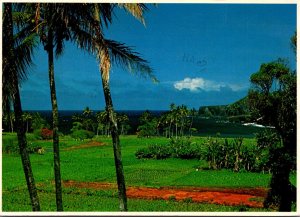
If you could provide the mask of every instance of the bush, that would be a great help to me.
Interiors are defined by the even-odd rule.
[[[144,158],[161,159],[165,159],[170,157],[172,153],[170,147],[167,145],[161,145],[155,144],[157,145],[150,145],[146,148],[140,149],[136,151],[135,156],[139,159]]]
[[[18,141],[16,137],[11,137],[9,138],[3,138],[2,143],[2,151],[3,153],[12,154],[18,154],[19,152],[19,148]],[[27,151],[30,153],[36,153],[41,152],[42,147],[38,145],[38,143],[31,141],[27,141]]]
[[[19,153],[19,151],[18,142],[16,136],[14,139],[13,137],[7,138],[4,137],[2,140],[2,152],[5,153],[9,154],[14,153]]]
[[[135,155],[137,159],[141,159],[145,158],[148,159],[152,158],[152,155],[149,149],[148,148],[144,148],[142,149],[138,149],[135,154]]]
[[[206,161],[209,169],[231,169],[235,171],[267,172],[270,171],[271,164],[270,163],[270,152],[269,148],[266,148],[265,142],[262,145],[243,143],[243,138],[236,138],[232,140],[224,139],[217,137],[209,137],[206,141],[201,144],[194,142],[189,138],[170,139],[170,143],[162,145],[150,145],[146,148],[137,150],[135,154],[136,158],[140,159],[144,158],[153,159],[165,159],[170,157],[184,159],[197,159]],[[266,139],[261,138],[260,142]],[[294,159],[290,160],[294,162]]]
[[[92,138],[94,137],[94,133],[90,131],[84,130],[76,130],[72,132],[71,136],[72,138],[82,140]]]
[[[41,138],[44,140],[48,140],[53,138],[53,131],[47,128],[42,128],[41,131]]]
[[[172,151],[172,156],[176,158],[187,159],[199,159],[200,157],[200,150],[199,146],[195,143],[192,143],[190,139],[188,138],[182,138],[174,139],[172,138],[170,143],[170,147]]]

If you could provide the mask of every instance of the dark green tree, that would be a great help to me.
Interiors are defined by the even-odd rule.
[[[259,71],[251,76],[251,83],[253,84],[253,88],[249,91],[249,105],[253,115],[264,124],[274,126],[282,141],[282,146],[272,149],[270,159],[272,166],[272,177],[270,185],[271,189],[265,202],[265,206],[273,205],[278,206],[280,211],[290,211],[292,203],[296,196],[294,186],[292,186],[289,180],[290,171],[295,167],[296,147],[296,74],[289,69],[284,61],[279,59],[278,61],[262,64]]]

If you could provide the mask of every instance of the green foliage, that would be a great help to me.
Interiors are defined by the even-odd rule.
[[[257,145],[260,149],[274,147],[278,144],[280,145],[280,139],[275,131],[269,130],[265,130],[256,134]]]
[[[11,134],[7,135],[4,135],[2,139],[2,152],[8,154],[17,154],[19,153],[19,149],[18,140],[16,134]],[[42,149],[42,147],[36,140],[33,136],[29,135],[27,138],[27,151],[30,153],[37,153],[39,149]]]
[[[200,153],[200,149],[199,144],[198,146],[196,142],[192,142],[190,138],[186,138],[182,137],[177,139],[172,138],[169,145],[172,151],[172,156],[176,158],[187,159],[199,159],[201,154]]]
[[[71,133],[71,137],[77,140],[79,140],[90,139],[94,137],[94,133],[90,131],[84,130],[75,130]]]
[[[140,149],[136,151],[135,156],[139,159],[143,158],[160,159],[165,159],[170,157],[172,153],[170,147],[166,145],[156,144],[154,145],[150,145],[146,148]]]
[[[35,129],[33,132],[33,134],[36,140],[37,139],[42,139],[41,134],[41,129]]]
[[[250,118],[250,114],[248,102],[248,98],[246,97],[242,99],[241,99],[236,102],[232,104],[227,105],[211,106],[200,107],[199,110],[198,114],[202,117],[210,118],[214,117],[215,118],[221,118],[227,120],[227,119],[231,122],[240,122],[249,121],[251,117]]]
[[[248,142],[244,142],[244,138],[224,139],[217,137],[209,137],[200,143],[190,138],[173,138],[167,143],[163,144],[149,145],[136,151],[135,155],[137,159],[163,159],[170,158],[191,159],[206,160],[209,169],[217,170],[222,169],[230,169],[236,171],[266,172],[270,172],[269,149],[258,145],[254,141],[250,143]],[[259,141],[262,141],[261,136]]]
[[[267,136],[262,135],[258,142],[259,142],[260,146],[269,146],[270,166],[273,175],[270,185],[271,189],[266,200],[265,206],[277,206],[280,211],[290,211],[293,200],[296,196],[296,192],[291,186],[289,179],[289,174],[291,170],[295,169],[296,161],[296,150],[297,142],[296,137],[297,129],[296,125],[297,90],[296,73],[289,69],[285,60],[280,59],[269,63],[265,63],[261,65],[259,71],[251,75],[251,80],[253,87],[249,92],[249,102],[252,111],[252,115],[264,124],[273,126],[280,137],[281,144],[278,142],[279,146],[274,144],[270,146],[268,143],[273,143],[277,140],[276,136],[271,135]]]
[[[32,120],[31,129],[32,127],[33,131],[38,130],[44,128],[49,128],[49,125],[46,120],[42,117],[40,113],[34,113],[32,116]]]
[[[156,124],[156,119],[154,118],[153,117],[149,111],[145,111],[139,119],[140,123],[140,125],[137,130],[138,131],[137,133],[138,137],[147,137],[154,136],[156,133],[156,128],[157,122]]]
[[[9,137],[8,139],[8,137],[4,137],[2,140],[2,152],[5,153],[9,154],[14,153],[19,153],[19,149],[18,142],[16,137],[14,138]]]
[[[139,159],[145,158],[160,159],[165,159],[171,157],[183,159],[199,159],[200,156],[199,147],[196,143],[197,142],[193,142],[189,139],[184,137],[176,139],[172,138],[170,142],[167,144],[162,144],[150,145],[146,148],[136,150],[135,156]]]

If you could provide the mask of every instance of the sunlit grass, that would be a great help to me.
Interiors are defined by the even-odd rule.
[[[121,136],[122,155],[125,177],[127,186],[146,186],[150,187],[173,186],[220,187],[232,187],[236,188],[243,187],[267,187],[270,181],[270,174],[244,172],[236,173],[229,170],[218,170],[214,171],[208,170],[196,170],[199,166],[206,163],[197,159],[189,160],[177,159],[173,158],[162,160],[144,159],[138,160],[134,155],[137,149],[146,147],[150,144],[167,144],[170,140],[166,138],[157,138],[141,139],[134,136]],[[73,180],[85,182],[106,182],[115,183],[116,179],[112,145],[111,144],[111,138],[103,136],[95,139],[106,144],[103,146],[86,148],[82,149],[66,150],[64,148],[78,145],[90,142],[90,140],[82,141],[76,141],[66,137],[61,137],[61,171],[63,180]],[[31,210],[26,184],[20,158],[18,154],[2,154],[2,184],[3,198],[2,202],[4,211],[22,211]],[[44,211],[55,211],[55,201],[53,181],[54,177],[52,145],[51,141],[37,141],[49,149],[44,155],[32,154],[30,155],[34,176],[39,189],[39,194]],[[89,190],[89,196],[84,190],[74,189],[72,190],[64,188],[65,211],[118,211],[118,202],[116,197],[112,191],[103,191]],[[239,211],[239,207],[233,207],[204,204],[193,204],[187,205],[181,202],[162,201],[154,200],[150,202],[146,200],[130,199],[129,204],[131,211]],[[296,174],[291,174],[291,182],[296,185]],[[193,137],[198,142],[203,142],[207,138]],[[245,139],[245,143],[255,142],[254,139]],[[16,135],[8,135],[12,137]]]

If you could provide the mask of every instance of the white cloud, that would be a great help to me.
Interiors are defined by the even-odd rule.
[[[221,89],[226,87],[231,89],[233,91],[238,91],[246,88],[248,88],[243,85],[233,84],[228,84],[223,82],[219,82],[208,80],[206,80],[200,77],[194,78],[190,78],[188,77],[183,80],[174,82],[174,88],[178,89],[179,90],[187,89],[191,91],[192,92],[196,92],[200,90],[208,92],[211,91],[220,91]]]

